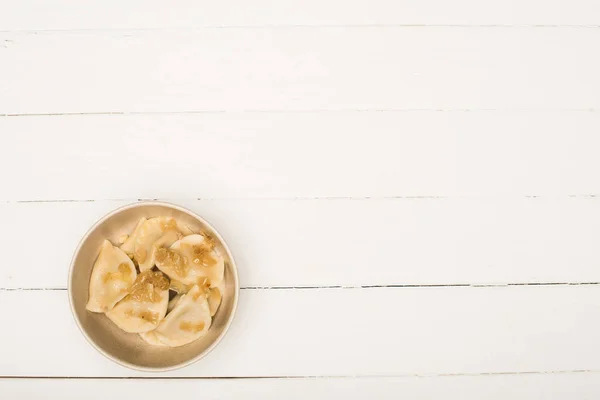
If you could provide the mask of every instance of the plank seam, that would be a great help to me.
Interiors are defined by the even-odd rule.
[[[493,372],[471,373],[453,373],[431,374],[409,374],[387,375],[309,375],[287,376],[283,375],[263,376],[225,376],[203,377],[192,377],[176,376],[172,377],[150,376],[132,377],[134,376],[91,376],[87,377],[83,376],[14,376],[8,375],[0,376],[0,379],[50,379],[73,380],[250,380],[254,379],[258,380],[281,379],[295,380],[310,379],[380,379],[417,378],[469,377],[501,376],[512,375],[544,375],[565,374],[598,373],[600,370],[593,370],[583,369],[581,370],[560,370],[538,371],[507,371]]]
[[[50,203],[81,203],[104,202],[121,202],[170,201],[248,201],[252,200],[261,201],[348,201],[391,200],[430,200],[453,199],[475,199],[487,196],[447,196],[425,195],[397,195],[395,196],[300,196],[278,197],[208,197],[186,198],[176,198],[172,199],[164,198],[126,198],[92,199],[44,199],[22,200],[0,200],[0,204],[27,204]],[[582,199],[594,199],[598,198],[599,194],[569,194],[561,196],[527,195],[503,196],[492,196],[496,199],[505,197],[510,198],[543,199],[557,199],[561,198]]]
[[[208,197],[186,198],[167,199],[163,198],[139,198],[135,199],[131,198],[95,199],[45,199],[23,200],[0,200],[0,204],[17,204],[40,203],[86,203],[98,201],[122,202],[127,201],[133,202],[154,201],[182,201],[191,200],[202,201],[225,200],[295,200],[301,201],[308,200],[357,200],[386,199],[390,200],[395,199],[444,199],[450,197],[446,196],[420,195],[422,196],[321,196],[308,196],[278,197],[237,197],[233,198],[221,197]],[[454,196],[454,198],[462,198],[459,196]]]
[[[600,282],[518,282],[516,283],[492,283],[488,284],[480,283],[433,284],[383,284],[361,285],[329,285],[307,286],[245,286],[240,288],[240,290],[321,290],[352,290],[375,289],[392,289],[415,288],[494,288],[531,286],[535,287],[550,286],[599,286]],[[0,292],[23,291],[66,291],[67,287],[41,288],[12,288],[0,287]]]
[[[42,113],[0,113],[0,117],[49,117],[72,116],[126,116],[149,115],[179,115],[202,114],[223,114],[228,113],[239,114],[243,113],[252,114],[258,114],[262,113],[269,114],[330,113],[356,112],[359,113],[400,113],[423,112],[442,112],[446,113],[459,112],[463,113],[478,112],[590,112],[595,113],[600,111],[600,108],[590,107],[584,108],[475,108],[379,108],[350,108],[328,109],[242,109],[194,110],[172,111],[109,111],[87,112],[64,112]]]
[[[514,24],[504,24],[500,23],[492,24],[448,24],[398,23],[394,24],[384,23],[372,23],[370,24],[272,24],[250,25],[205,25],[197,27],[174,27],[134,28],[133,27],[113,28],[84,28],[62,29],[24,29],[0,30],[0,33],[26,33],[30,34],[43,33],[88,33],[119,32],[126,31],[130,32],[175,31],[199,31],[205,29],[337,29],[341,28],[346,29],[363,29],[396,28],[401,29],[410,28],[439,28],[462,29],[520,29],[525,28],[558,29],[589,29],[600,28],[600,24],[536,24],[532,23]]]

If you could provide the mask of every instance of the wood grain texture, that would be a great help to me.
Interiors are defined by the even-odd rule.
[[[596,345],[600,327],[598,321],[600,286],[556,287],[416,288],[284,290],[258,290],[242,291],[237,315],[230,330],[219,346],[198,364],[159,376],[248,376],[388,376],[594,370],[600,370],[600,351]],[[12,305],[4,309],[3,323],[12,328],[0,330],[0,376],[158,376],[130,371],[104,358],[87,343],[76,327],[69,309],[66,291],[0,291],[0,304]]]
[[[103,400],[107,398],[137,396],[150,400],[162,400],[168,397],[188,397],[190,393],[201,394],[203,399],[238,399],[242,398],[281,399],[283,393],[286,399],[328,398],[362,399],[369,397],[380,399],[397,399],[400,395],[415,400],[428,400],[434,398],[454,398],[466,400],[504,400],[508,398],[515,400],[543,399],[548,400],[571,399],[594,399],[600,392],[600,372],[581,372],[574,373],[461,376],[437,377],[350,378],[253,379],[181,380],[174,381],[164,380],[73,380],[55,379],[47,380],[33,379],[23,380],[8,379],[0,380],[0,392],[13,400],[26,400],[43,397],[50,393],[63,400],[80,400],[83,393],[88,400]]]
[[[600,40],[600,28],[547,29],[525,28],[500,29],[431,27],[386,27],[380,28],[322,27],[312,28],[213,29],[141,31],[0,32],[0,74],[3,94],[0,98],[0,114],[227,111],[246,110],[411,109],[600,109],[600,58],[594,50]]]
[[[80,2],[69,0],[54,0],[50,2],[35,0],[27,0],[14,3],[0,14],[0,29],[7,30],[123,29],[138,28],[184,28],[206,26],[325,25],[401,24],[418,25],[518,25],[522,24],[549,25],[600,25],[600,17],[594,0],[552,0],[541,2],[537,0],[515,0],[484,2],[473,0],[459,0],[451,2],[440,0],[357,0],[350,2],[339,0],[309,0],[299,3],[290,1],[258,0],[251,3],[238,0],[229,0],[217,2],[184,0],[165,2],[156,0],[146,1],[139,0],[129,1],[126,7],[118,0]]]
[[[599,146],[600,114],[600,8],[595,0],[513,0],[486,2],[471,0],[373,0],[239,1],[117,1],[25,0],[0,6],[0,245],[3,256],[0,271],[0,304],[5,305],[0,332],[0,398],[21,399],[45,396],[67,399],[120,397],[135,393],[149,399],[197,394],[205,398],[309,398],[596,399],[600,393],[598,233],[600,214]],[[221,345],[205,359],[191,367],[165,374],[136,373],[111,363],[87,344],[71,317],[65,287],[68,265],[77,241],[96,219],[122,204],[158,197],[200,212],[224,234],[238,260],[242,287],[238,317]]]
[[[236,258],[243,287],[272,287],[394,285],[430,285],[600,282],[600,273],[598,269],[599,249],[600,202],[594,198],[527,198],[505,199],[473,198],[440,198],[436,199],[232,200],[173,200],[207,218],[224,235]],[[0,218],[3,228],[0,232],[0,242],[8,244],[0,271],[0,288],[65,288],[68,269],[73,252],[82,236],[98,218],[129,201],[96,201],[92,202],[24,203],[0,203]],[[35,254],[44,261],[23,264],[23,254]],[[34,237],[49,238],[35,243],[35,249],[28,239],[33,232]]]
[[[4,132],[0,155],[0,200],[180,198],[265,198],[467,196],[593,195],[600,193],[600,181],[596,176],[600,163],[595,150],[600,146],[600,112],[353,112],[318,113],[241,113],[174,115],[106,115],[23,117],[0,117],[0,132]]]

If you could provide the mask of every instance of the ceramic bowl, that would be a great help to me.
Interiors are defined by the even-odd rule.
[[[235,313],[238,299],[239,285],[236,266],[232,254],[221,236],[208,222],[198,215],[184,208],[172,204],[155,202],[141,202],[125,206],[113,211],[95,223],[82,239],[74,254],[69,273],[68,288],[70,304],[75,320],[81,331],[90,344],[106,357],[122,365],[133,369],[145,371],[165,371],[183,367],[199,360],[211,351],[220,341],[227,332]],[[116,245],[122,235],[130,234],[141,217],[149,218],[159,216],[172,217],[190,227],[194,232],[205,231],[217,239],[217,244],[225,258],[224,292],[222,302],[206,335],[187,345],[174,348],[149,345],[136,334],[123,332],[103,314],[93,313],[86,310],[91,272],[103,240],[107,239]]]

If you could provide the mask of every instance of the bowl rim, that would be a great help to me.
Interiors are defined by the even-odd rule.
[[[164,372],[179,369],[195,363],[210,353],[221,341],[230,328],[237,310],[240,289],[238,272],[235,260],[231,251],[227,244],[219,232],[215,229],[213,225],[204,218],[192,211],[188,209],[172,203],[160,201],[139,201],[119,207],[109,212],[99,219],[88,229],[79,242],[73,254],[69,269],[67,285],[68,298],[72,316],[74,319],[78,328],[89,344],[105,357],[122,366],[135,370],[145,372]],[[234,291],[234,297],[231,312],[226,322],[222,331],[210,345],[205,350],[194,357],[182,363],[166,367],[145,367],[130,363],[114,357],[103,350],[92,340],[84,329],[75,311],[71,284],[75,261],[83,245],[88,238],[101,224],[114,215],[126,210],[144,206],[162,206],[178,210],[191,216],[210,228],[220,241],[225,250],[228,254],[230,261],[230,268],[233,274],[235,286]]]

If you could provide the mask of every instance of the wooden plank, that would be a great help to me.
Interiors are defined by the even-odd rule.
[[[495,199],[461,198],[457,199],[309,200],[180,200],[173,201],[194,210],[216,225],[227,240],[236,257],[243,286],[320,286],[486,284],[542,282],[599,282],[600,236],[600,202],[593,198],[547,199],[543,198]],[[65,288],[68,269],[73,252],[80,239],[94,221],[113,209],[129,202],[96,201],[92,202],[26,203],[0,203],[0,218],[3,222],[0,232],[0,242],[8,244],[0,271],[0,288]],[[43,262],[31,262],[24,268],[22,258],[33,251]],[[27,239],[33,232],[37,237],[53,239],[37,241],[34,250]]]
[[[600,112],[424,112],[229,113],[219,114],[167,115],[16,117],[0,118],[0,131],[3,135],[0,151],[0,200],[173,198],[395,197],[400,196],[587,195],[600,193],[600,183],[595,174],[600,168],[596,150],[600,145]]]
[[[342,28],[322,27],[311,29],[298,28],[280,29],[214,29],[144,31],[12,32],[0,33],[0,74],[3,78],[0,114],[124,112],[159,112],[263,110],[405,109],[600,109],[600,60],[594,50],[600,40],[600,30],[595,28],[548,29],[524,28],[497,29],[479,28],[416,27]]]
[[[307,0],[300,3],[288,1],[258,0],[251,3],[238,0],[228,0],[217,2],[182,0],[171,1],[167,4],[157,0],[146,1],[138,0],[129,1],[127,7],[117,0],[76,2],[71,0],[54,0],[50,2],[35,0],[25,0],[10,5],[0,16],[0,29],[5,30],[169,28],[212,26],[321,25],[391,24],[428,25],[436,24],[451,25],[478,25],[485,24],[498,25],[542,24],[557,25],[596,25],[600,23],[598,4],[592,0],[548,0],[515,0],[484,2],[473,0],[459,0],[451,2],[440,0],[361,0],[349,2],[340,0]]]
[[[323,376],[385,376],[538,372],[600,370],[600,351],[596,344],[600,329],[598,320],[600,285],[585,286],[397,288],[374,289],[242,290],[237,316],[230,331],[221,344],[202,361],[187,368],[159,375],[196,377]],[[96,352],[86,341],[75,326],[68,304],[66,291],[0,291],[0,303],[5,305],[3,320],[8,329],[0,329],[0,376],[158,376],[128,370],[113,363]]]
[[[100,400],[116,397],[142,396],[148,400],[162,400],[167,397],[187,397],[192,393],[201,394],[203,399],[281,399],[282,395],[287,399],[328,398],[362,399],[369,397],[380,399],[397,399],[399,394],[415,400],[438,398],[458,398],[466,400],[504,400],[508,398],[516,400],[544,399],[551,400],[592,399],[600,394],[600,373],[596,372],[578,373],[497,375],[434,377],[352,378],[262,379],[246,379],[224,380],[219,379],[166,381],[162,380],[101,380],[79,379],[75,380],[53,379],[17,379],[0,380],[0,391],[13,400],[41,398],[51,393],[58,398],[66,400],[80,400],[83,393],[88,400]]]

